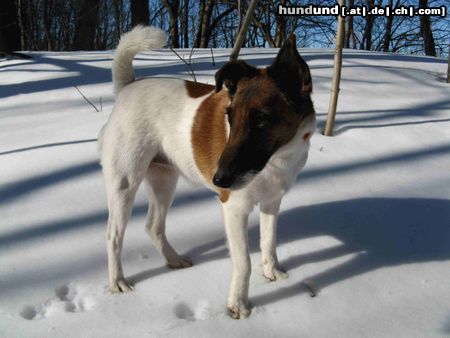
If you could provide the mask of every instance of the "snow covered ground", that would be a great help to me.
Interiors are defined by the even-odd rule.
[[[7,337],[415,337],[450,336],[450,86],[443,81],[446,65],[443,59],[345,50],[335,138],[327,138],[318,133],[313,137],[309,161],[294,187],[285,197],[279,222],[279,258],[291,278],[271,284],[260,275],[258,243],[258,220],[256,211],[251,218],[250,229],[253,269],[250,292],[253,313],[248,320],[235,321],[226,316],[225,308],[231,265],[227,252],[219,204],[211,193],[181,181],[174,205],[168,217],[168,237],[179,252],[191,258],[195,264],[191,269],[169,270],[144,233],[144,220],[147,207],[145,192],[140,190],[126,236],[124,250],[124,272],[135,284],[135,292],[119,296],[108,294],[105,244],[106,204],[103,182],[96,154],[96,135],[111,111],[113,101],[110,71],[112,52],[34,53],[31,60],[0,60],[0,337]],[[314,83],[314,100],[321,130],[326,117],[330,88],[333,52],[326,49],[305,49],[300,52],[311,66]],[[171,76],[189,78],[186,67],[169,50],[140,54],[135,62],[138,76]],[[194,52],[194,69],[200,81],[212,83],[214,73],[227,58],[229,50],[214,50],[215,67],[208,50]],[[270,49],[250,49],[242,51],[242,57],[255,65],[268,65],[277,52]],[[99,108],[102,99],[102,112],[96,112],[74,89],[75,85]],[[318,290],[318,297],[310,297],[307,284]]]

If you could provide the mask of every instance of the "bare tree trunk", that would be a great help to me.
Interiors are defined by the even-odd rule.
[[[369,15],[367,16],[366,17],[366,25],[360,48],[361,49],[371,50],[372,46],[372,33],[375,16]],[[369,12],[375,5],[375,0],[368,0],[368,2]]]
[[[28,49],[31,50],[38,48],[38,45],[36,35],[37,28],[36,21],[36,16],[32,15],[32,13],[36,13],[37,11],[36,6],[37,5],[32,2],[28,3],[29,7],[29,11],[27,16],[28,28]]]
[[[206,0],[201,0],[200,4],[199,15],[199,20],[198,29],[195,40],[194,47],[199,48],[200,44],[200,41],[202,33],[202,24],[204,19],[206,6]]]
[[[384,52],[388,52],[392,36],[392,26],[394,18],[394,16],[392,15],[386,18],[386,28],[383,43],[383,50]],[[388,4],[392,9],[393,5],[393,0],[389,0]]]
[[[350,15],[346,17],[345,22],[345,33],[344,44],[344,48],[350,48],[350,44],[351,36],[354,34],[353,29],[353,16],[350,16]],[[348,8],[350,8],[354,6],[354,0],[348,0]]]
[[[425,55],[434,56],[436,56],[435,44],[431,25],[430,17],[424,15],[419,17],[420,19],[420,29],[423,40],[424,46]],[[428,0],[419,0],[419,7],[422,8],[428,7]]]
[[[234,4],[230,4],[228,8],[214,18],[214,19],[207,29],[205,39],[206,46],[208,45],[210,39],[213,34],[214,31],[222,19],[223,19],[236,9],[235,5]],[[207,48],[206,47],[202,47],[205,48]]]
[[[208,47],[209,37],[208,37],[210,29],[210,22],[215,3],[215,0],[208,0],[205,5],[204,12],[201,23],[201,31],[199,44],[199,48],[206,48]]]
[[[93,50],[95,46],[95,35],[98,24],[98,20],[99,6],[100,0],[82,0],[81,4],[81,8],[77,24],[77,27],[75,37],[74,48],[77,50]]]
[[[159,13],[160,15],[159,14],[160,20],[160,26],[158,26],[162,29],[166,28],[165,27],[165,16],[164,11],[161,10]]]
[[[275,48],[275,43],[270,33],[270,29],[269,29],[267,24],[265,23],[263,23],[256,19],[254,19],[254,25],[260,29],[263,33],[264,34],[264,38],[267,42],[268,43],[270,48]]]
[[[447,77],[447,83],[450,83],[450,44],[449,42],[449,46],[448,61]]]
[[[242,2],[241,0],[237,0],[238,17],[238,21],[237,30],[239,32],[241,28],[242,24]]]
[[[184,0],[183,17],[183,37],[184,43],[183,47],[186,48],[190,47],[189,46],[189,0]]]
[[[102,49],[106,49],[108,40],[109,28],[108,21],[109,23],[109,14],[108,16],[110,6],[109,5],[107,1],[106,0],[103,4],[103,11],[101,21],[102,19],[103,25],[103,30],[101,36],[101,45],[100,45]]]
[[[28,45],[28,40],[27,36],[28,32],[28,5],[27,1],[21,0],[17,0],[18,19],[18,23],[20,31],[20,46],[21,50],[26,50]]]
[[[179,7],[179,0],[174,0],[170,1],[168,0],[163,0],[163,4],[167,9],[169,13],[170,23],[169,23],[170,45],[173,48],[179,48],[179,31],[178,27]]]
[[[150,24],[149,23],[149,1],[147,0],[131,0],[130,8],[131,14],[131,23],[132,27],[133,27],[139,24],[146,25]]]
[[[123,16],[123,1],[121,0],[112,0],[113,7],[114,11],[115,29],[115,36],[117,41],[119,40],[122,33],[121,24]],[[83,0],[86,1],[90,1],[88,0]]]
[[[43,17],[45,36],[47,44],[47,50],[49,51],[53,49],[52,46],[52,40],[50,32],[51,20],[52,15],[49,3],[49,0],[44,0],[44,10]]]
[[[271,20],[270,22],[271,15],[270,4],[269,2],[265,2],[262,9],[261,20],[257,18],[254,16],[253,20],[253,24],[263,33],[264,37],[264,39],[268,44],[270,48],[274,48],[276,47],[275,42],[271,34]],[[264,15],[264,22],[262,22],[262,18]]]
[[[274,43],[276,48],[282,47],[281,46],[286,37],[286,17],[277,15],[275,16],[276,20],[276,26],[275,43]],[[280,5],[286,6],[286,0],[280,0]]]
[[[251,0],[241,29],[238,34],[234,47],[230,56],[230,61],[232,61],[237,60],[241,48],[243,43],[250,24],[252,20],[255,8],[257,4],[258,0]]]
[[[10,53],[10,52],[18,50],[21,48],[21,44],[19,27],[17,17],[17,10],[16,5],[14,0],[1,0],[0,3],[0,52]]]
[[[344,37],[344,19],[340,16],[338,16],[338,26],[336,38],[336,45],[334,58],[333,77],[331,91],[331,95],[328,114],[324,135],[329,136],[333,136],[333,131],[335,118],[338,99],[339,90],[341,74],[342,62],[342,53]],[[342,6],[344,5],[344,0],[339,0],[339,5]]]

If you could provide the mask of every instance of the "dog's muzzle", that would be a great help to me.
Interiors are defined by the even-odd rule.
[[[234,177],[231,175],[229,175],[225,172],[217,171],[212,180],[214,185],[221,188],[230,188],[234,182]]]

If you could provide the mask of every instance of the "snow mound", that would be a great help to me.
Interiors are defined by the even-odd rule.
[[[301,53],[311,67],[314,86],[313,98],[319,123],[318,132],[312,137],[310,157],[292,190],[285,196],[279,221],[278,257],[290,278],[271,283],[261,275],[257,211],[250,216],[249,238],[253,267],[250,290],[252,313],[249,319],[236,322],[226,315],[225,304],[231,270],[219,205],[212,193],[181,182],[167,222],[168,238],[179,253],[193,259],[194,267],[172,271],[152,246],[144,231],[147,202],[145,191],[139,191],[124,243],[123,262],[126,276],[135,284],[135,291],[120,296],[108,293],[105,236],[107,214],[105,193],[96,151],[96,137],[113,106],[111,75],[112,52],[33,53],[30,60],[0,60],[0,337],[135,337],[148,336],[181,337],[300,337],[422,337],[450,335],[450,86],[443,81],[446,71],[446,59],[345,50],[335,136],[330,139],[319,134],[326,120],[334,51],[325,49],[302,49]],[[137,76],[189,77],[189,71],[172,52],[162,50],[139,54],[134,62]],[[209,50],[195,50],[192,65],[199,81],[213,83],[215,72],[228,60],[229,50],[214,50],[215,67]],[[244,49],[241,57],[257,67],[270,64],[277,51],[272,49]],[[80,95],[75,86],[99,109],[99,113]],[[179,54],[188,56],[191,50],[180,50]]]

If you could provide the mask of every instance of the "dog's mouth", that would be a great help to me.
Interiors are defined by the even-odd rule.
[[[248,144],[244,144],[238,147],[230,147],[230,149],[224,151],[218,163],[215,174],[212,179],[212,183],[219,188],[223,189],[236,190],[241,189],[248,185],[253,180],[257,174],[263,170],[271,155],[271,151],[263,151],[255,147],[250,147]]]

